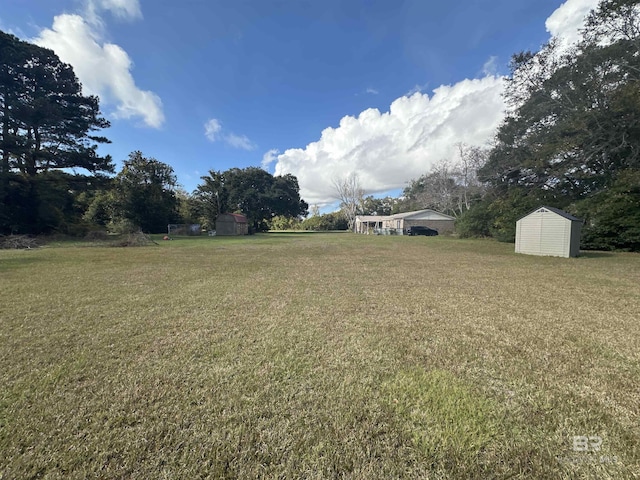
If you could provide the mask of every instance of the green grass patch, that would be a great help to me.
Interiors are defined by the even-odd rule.
[[[463,381],[446,371],[414,369],[397,373],[393,379],[383,384],[383,390],[388,398],[390,407],[401,417],[403,427],[424,456],[431,459],[436,464],[452,466],[473,464],[490,445],[505,440],[505,427],[501,424],[500,409],[496,402],[488,399]]]

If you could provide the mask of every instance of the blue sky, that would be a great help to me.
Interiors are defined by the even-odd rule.
[[[525,49],[535,50],[553,34],[572,39],[585,13],[597,3],[593,0],[463,0],[456,2],[417,0],[201,0],[166,1],[152,0],[4,0],[0,15],[0,29],[50,48],[74,68],[87,93],[100,95],[102,111],[113,125],[103,133],[114,142],[101,148],[120,164],[135,149],[172,166],[185,190],[192,191],[209,170],[262,165],[275,174],[292,173],[299,177],[302,196],[311,204],[328,205],[333,201],[332,180],[357,172],[366,192],[380,194],[402,188],[407,181],[428,171],[438,160],[455,156],[455,142],[482,145],[490,140],[503,115],[502,81],[511,54]]]

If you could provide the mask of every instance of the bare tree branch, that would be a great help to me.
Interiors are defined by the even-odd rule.
[[[361,209],[364,197],[364,190],[360,184],[358,174],[354,172],[347,176],[342,178],[334,178],[332,181],[335,193],[335,198],[340,201],[340,207],[343,214],[347,220],[351,231],[355,231],[355,218]]]

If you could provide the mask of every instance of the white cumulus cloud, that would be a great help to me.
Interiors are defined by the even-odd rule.
[[[503,116],[504,106],[502,97],[503,79],[494,75],[479,79],[467,79],[450,86],[441,86],[433,91],[433,95],[418,93],[398,98],[392,103],[388,113],[369,108],[356,117],[344,116],[337,128],[328,128],[323,131],[319,140],[308,145],[303,149],[290,149],[279,155],[275,169],[276,175],[291,173],[297,176],[300,184],[301,195],[308,203],[324,205],[334,202],[333,180],[357,171],[362,186],[369,194],[404,187],[406,182],[428,171],[433,164],[443,158],[452,157],[455,153],[455,143],[462,142],[474,145],[484,144],[492,137]]]
[[[345,116],[337,128],[326,128],[318,140],[302,148],[291,148],[278,155],[275,170],[276,175],[291,173],[298,177],[302,197],[310,204],[328,205],[334,202],[334,189],[332,180],[357,172],[362,186],[368,193],[380,193],[404,187],[408,181],[428,172],[434,163],[444,158],[452,158],[455,154],[455,143],[462,142],[472,145],[482,145],[491,140],[504,116],[505,108],[503,99],[504,79],[496,75],[499,60],[492,55],[482,67],[483,78],[463,80],[453,85],[437,87],[430,96],[425,92],[429,84],[418,84],[405,95],[392,103],[388,112],[381,112],[376,109],[368,109],[355,116]],[[567,0],[546,20],[546,28],[551,35],[559,37],[569,44],[579,39],[579,32],[589,11],[597,6],[598,0]]]
[[[126,51],[116,44],[103,41],[97,27],[92,26],[84,17],[76,14],[63,14],[55,17],[51,28],[46,28],[32,41],[38,45],[52,49],[63,62],[71,64],[83,87],[83,93],[100,96],[103,106],[116,108],[111,114],[114,118],[141,118],[148,127],[160,128],[165,120],[160,97],[153,92],[139,89],[132,75],[133,63]],[[127,3],[113,0],[103,3]]]
[[[580,34],[579,30],[583,27],[585,18],[592,9],[596,8],[599,2],[598,0],[567,0],[548,17],[545,23],[546,30],[553,36],[558,37],[562,46],[566,46],[576,43],[580,38]]]

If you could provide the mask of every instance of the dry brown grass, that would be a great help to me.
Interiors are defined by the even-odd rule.
[[[177,240],[146,248],[52,248],[0,252],[0,366],[0,478],[337,478],[637,478],[640,467],[640,324],[640,255],[593,253],[574,260],[513,255],[512,246],[492,242],[418,237],[373,237],[332,234],[267,235],[240,239],[210,238]],[[602,436],[601,452],[574,452],[571,443],[574,435]]]

